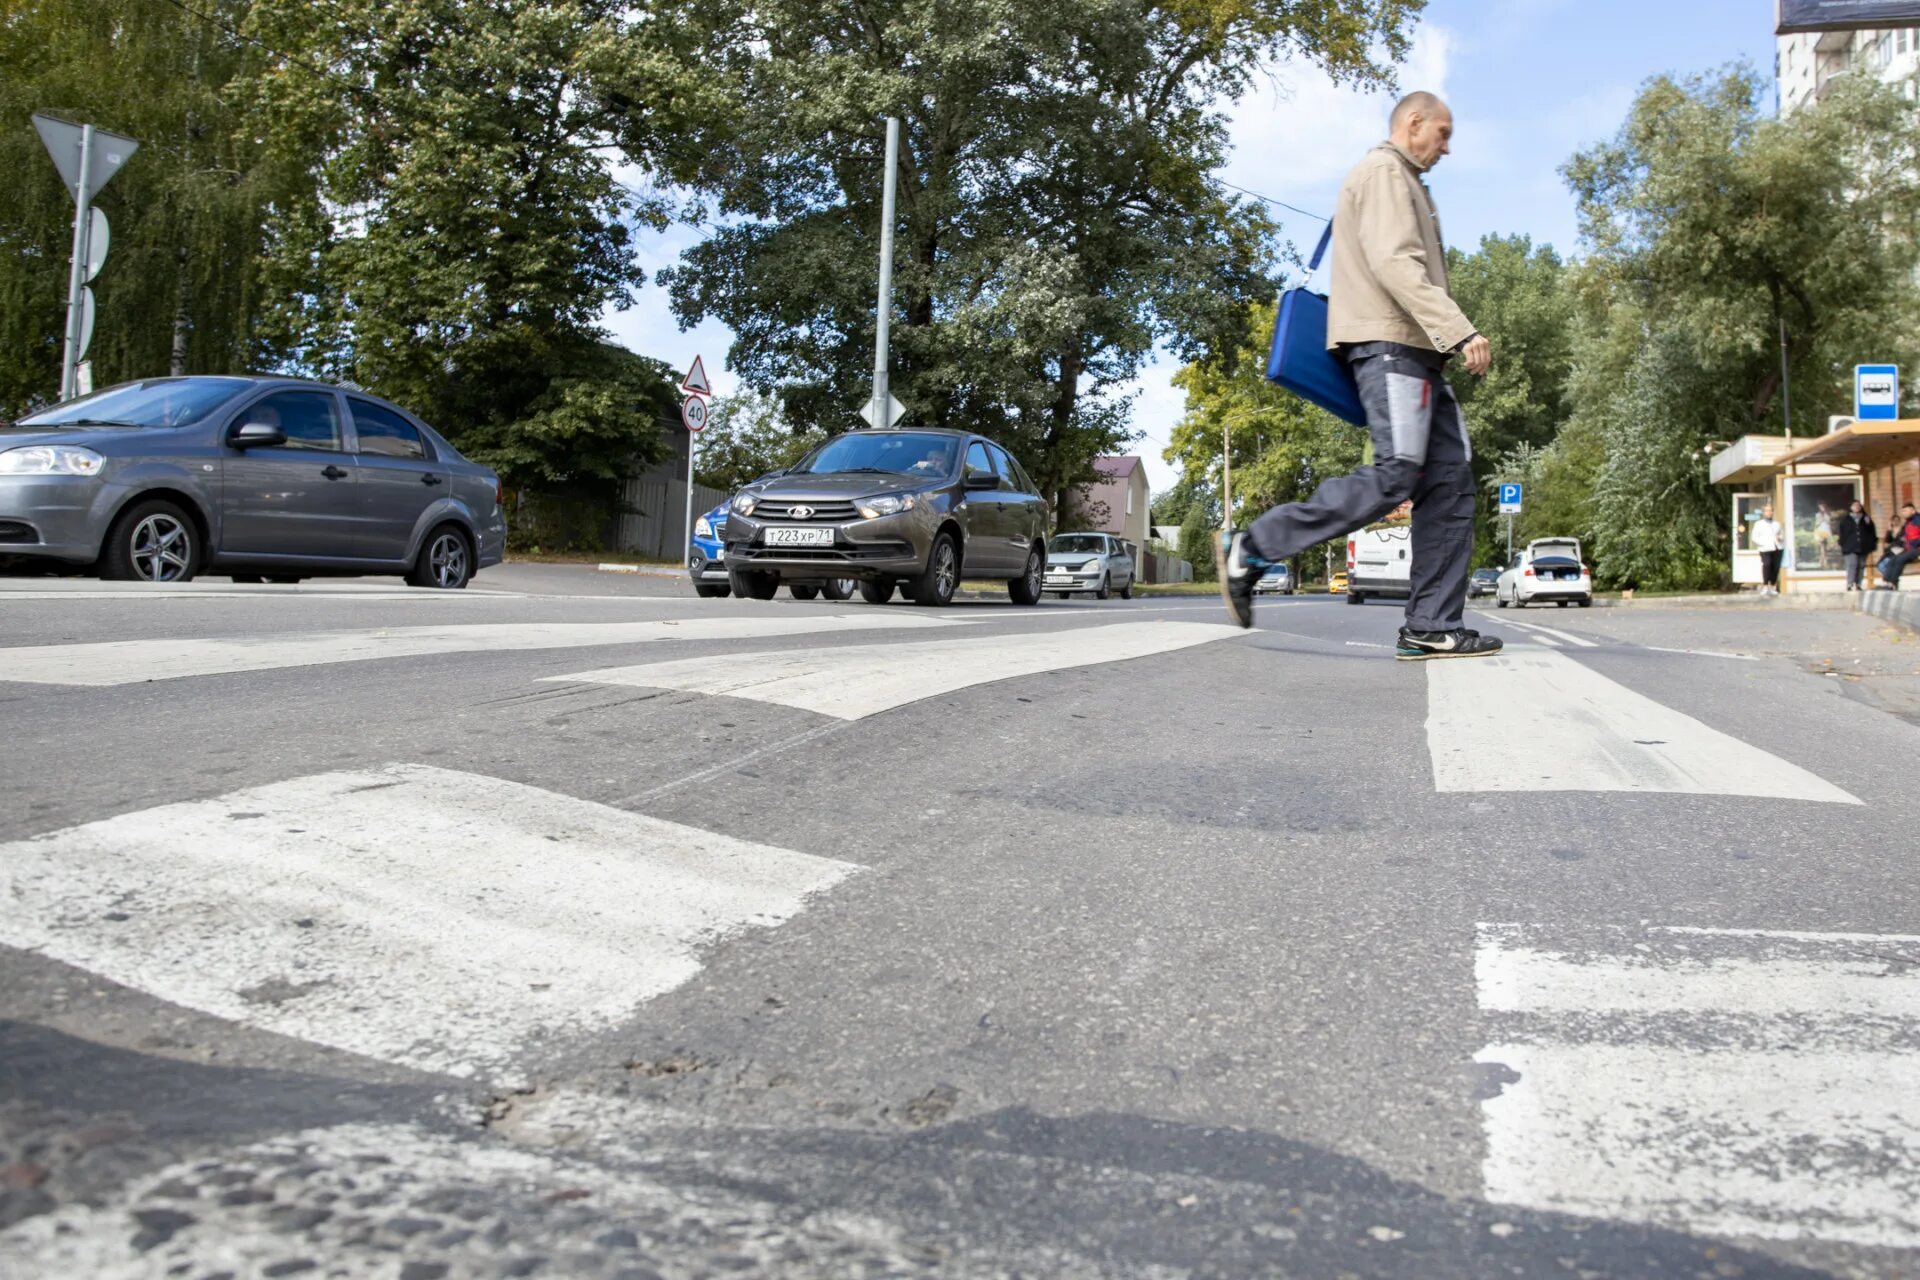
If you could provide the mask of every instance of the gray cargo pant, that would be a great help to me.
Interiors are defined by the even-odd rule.
[[[1475,491],[1470,463],[1471,448],[1459,406],[1441,370],[1414,354],[1402,354],[1387,344],[1363,344],[1349,353],[1374,450],[1375,463],[1323,482],[1308,499],[1273,508],[1257,519],[1247,531],[1255,552],[1264,559],[1279,561],[1315,544],[1360,530],[1411,498],[1413,505],[1411,581],[1405,623],[1411,631],[1447,631],[1461,628],[1474,542]]]

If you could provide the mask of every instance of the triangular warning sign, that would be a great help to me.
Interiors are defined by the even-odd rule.
[[[690,370],[683,381],[681,388],[684,392],[701,395],[713,395],[712,388],[701,356],[697,355]]]

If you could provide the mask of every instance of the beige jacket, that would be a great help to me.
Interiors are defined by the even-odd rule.
[[[1333,221],[1332,266],[1328,328],[1328,347],[1371,341],[1389,341],[1442,352],[1451,352],[1477,331],[1449,294],[1445,252],[1438,216],[1419,168],[1408,154],[1389,141],[1374,147],[1348,175],[1340,192]]]

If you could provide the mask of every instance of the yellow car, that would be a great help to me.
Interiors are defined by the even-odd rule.
[[[1347,591],[1348,583],[1348,576],[1344,571],[1332,575],[1329,580],[1327,589],[1329,594],[1343,594]]]

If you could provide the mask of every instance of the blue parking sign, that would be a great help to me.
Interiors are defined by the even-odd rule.
[[[1518,483],[1503,483],[1498,487],[1499,514],[1519,514],[1522,509],[1522,496],[1523,486]]]

